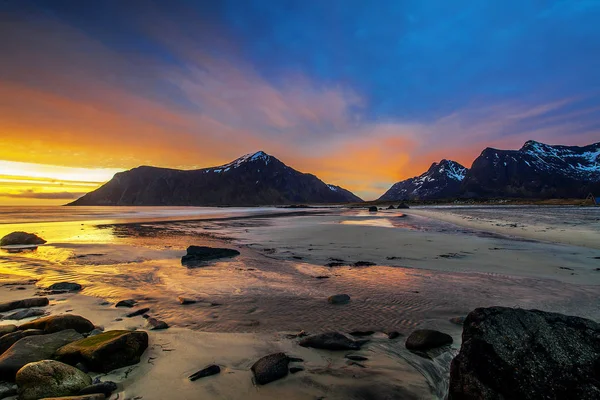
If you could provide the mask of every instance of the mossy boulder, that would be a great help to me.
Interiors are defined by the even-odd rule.
[[[115,369],[139,363],[141,356],[148,346],[148,333],[140,331],[114,330],[106,332],[71,343],[59,349],[56,353],[55,358],[63,362],[73,365],[80,363],[84,364],[90,371],[99,372],[108,372]]]
[[[92,383],[91,377],[78,369],[66,364],[52,360],[43,360],[38,362],[29,363],[19,370],[16,375],[16,380],[20,400],[35,400],[47,397],[68,396],[77,394],[82,389],[88,386]]]
[[[62,315],[54,315],[42,318],[18,326],[20,330],[33,329],[40,329],[47,333],[53,333],[68,329],[72,329],[80,333],[86,333],[92,331],[94,328],[94,324],[90,321],[78,315],[66,314]]]

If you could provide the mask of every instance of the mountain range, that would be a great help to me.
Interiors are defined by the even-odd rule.
[[[99,188],[74,201],[70,205],[132,206],[136,205],[153,206],[241,206],[278,205],[308,203],[336,203],[359,202],[363,200],[340,186],[328,185],[313,175],[300,172],[286,165],[274,157],[260,151],[239,158],[222,166],[193,170],[182,170],[142,166],[123,172],[118,173],[108,182]]]
[[[577,198],[586,196],[591,192],[600,194],[600,143],[582,146],[549,145],[534,141],[527,141],[520,150],[500,150],[487,147],[474,162],[469,170],[456,162],[447,160],[433,164],[425,174],[395,183],[379,200],[384,201],[413,200],[428,200],[462,198]]]

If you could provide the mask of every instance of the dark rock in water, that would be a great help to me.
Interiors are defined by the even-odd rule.
[[[373,266],[377,265],[376,264],[376,263],[368,261],[358,261],[353,264],[356,267]]]
[[[331,277],[323,275],[318,275],[320,276],[316,276],[315,279],[328,279]]]
[[[358,330],[357,331],[353,331],[349,333],[351,336],[360,337],[369,336],[374,334],[375,332],[371,330],[366,331],[362,331]]]
[[[396,208],[392,205],[389,205],[387,209],[389,210],[390,209],[394,209]]]
[[[330,262],[324,265],[327,267],[337,267],[349,265],[347,263],[343,262]]]
[[[78,315],[66,314],[61,315],[54,315],[42,318],[18,326],[20,330],[33,329],[40,329],[47,333],[53,333],[68,329],[72,329],[80,333],[86,333],[91,331],[94,329],[94,325],[88,320]]]
[[[45,398],[61,396],[68,396],[76,394],[81,390],[92,383],[91,377],[76,368],[60,362],[52,360],[42,360],[42,361],[30,363],[21,368],[16,375],[16,380],[20,400],[37,400],[41,398]]]
[[[288,372],[289,358],[285,353],[276,353],[264,357],[260,359],[251,367],[256,383],[260,385],[264,385],[287,376]]]
[[[398,209],[408,209],[410,208],[406,203],[402,203],[398,205],[397,208]]]
[[[142,308],[127,314],[126,317],[131,318],[136,316],[140,316],[145,314],[146,313],[151,309],[149,308]]]
[[[25,309],[5,316],[3,319],[10,320],[20,320],[33,317],[45,315],[46,311],[39,309]]]
[[[215,248],[203,246],[189,246],[187,249],[187,254],[182,257],[181,261],[182,265],[189,267],[193,267],[203,262],[222,258],[235,257],[241,253],[237,250],[225,248]]]
[[[294,374],[299,372],[304,371],[304,368],[300,367],[290,367],[289,370],[290,373]]]
[[[333,295],[328,298],[328,302],[331,304],[345,304],[349,303],[351,299],[349,295],[345,294],[335,294],[337,295]]]
[[[399,337],[402,336],[399,332],[395,331],[391,331],[386,333],[389,339],[394,339]]]
[[[466,318],[461,316],[457,317],[453,317],[449,319],[449,323],[450,322],[454,324],[462,326],[463,325]]]
[[[5,380],[14,381],[16,373],[26,364],[52,358],[56,350],[67,344],[82,338],[80,334],[75,331],[70,329],[55,333],[25,337],[19,340],[14,344],[0,356],[0,376]]]
[[[369,359],[366,357],[358,355],[348,354],[349,355],[345,355],[345,359],[346,358],[353,361],[366,361]]]
[[[413,331],[406,340],[405,345],[408,350],[424,351],[450,344],[452,344],[453,340],[451,336],[447,334],[438,331],[426,329]]]
[[[362,343],[353,340],[338,332],[329,332],[306,337],[298,343],[302,347],[307,347],[328,350],[359,350]]]
[[[378,211],[378,207],[374,206],[370,206],[368,209],[369,212],[376,212]]]
[[[180,296],[179,295],[178,300],[181,303],[179,304],[186,305],[193,304],[197,303],[197,300],[190,298],[188,298]]]
[[[9,324],[11,325],[1,325],[0,328],[0,339],[5,335],[15,332],[17,329],[16,325]]]
[[[46,306],[50,303],[47,297],[34,297],[36,298],[31,298],[13,301],[0,304],[0,312],[5,312],[10,311],[15,309],[37,307],[41,307]]]
[[[79,391],[78,395],[84,395],[95,394],[102,393],[107,399],[117,388],[117,383],[110,381],[103,381],[105,382],[96,383],[91,385],[84,388]]]
[[[46,243],[46,241],[35,234],[19,231],[13,232],[5,236],[0,239],[0,246],[23,245],[40,245]]]
[[[131,308],[135,306],[137,302],[136,300],[132,299],[128,299],[126,300],[122,300],[116,303],[115,307],[124,307]]]
[[[522,400],[545,399],[600,399],[600,324],[583,318],[539,311],[497,307],[475,309],[467,317],[464,324],[461,349],[451,364],[448,399],[517,399]]]
[[[15,343],[19,340],[25,337],[44,334],[44,332],[40,330],[34,329],[29,329],[31,330],[17,331],[13,332],[4,336],[0,338],[0,354],[3,354],[7,350]]]
[[[82,290],[82,285],[78,284],[79,283],[67,282],[59,282],[51,285],[46,289],[52,291],[74,292]]]
[[[188,377],[190,381],[194,381],[201,378],[210,376],[218,374],[221,372],[221,368],[217,365],[212,364],[208,366],[197,372]]]
[[[148,346],[148,333],[141,331],[116,331],[108,331],[95,336],[79,340],[60,348],[55,355],[55,359],[74,365],[81,362],[92,371],[97,372],[108,372],[114,369],[139,363],[141,356]]]
[[[152,330],[163,330],[169,328],[169,325],[165,322],[152,317],[148,317],[150,318],[147,318],[147,324],[150,328]]]

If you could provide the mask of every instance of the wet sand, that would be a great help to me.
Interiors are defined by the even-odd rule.
[[[50,308],[54,314],[72,310],[107,328],[143,328],[142,318],[113,321],[127,312],[101,303],[130,298],[138,298],[140,307],[151,307],[151,314],[173,326],[164,332],[151,332],[151,347],[142,363],[124,379],[117,370],[116,380],[122,382],[123,397],[153,399],[156,393],[177,393],[179,398],[309,398],[384,398],[386,391],[402,398],[444,398],[449,361],[460,345],[461,328],[448,322],[448,318],[465,315],[474,307],[498,305],[536,308],[600,320],[597,299],[600,292],[600,250],[588,244],[586,236],[568,235],[570,241],[538,240],[522,235],[509,235],[481,222],[476,226],[444,222],[449,211],[427,210],[385,211],[374,214],[353,210],[326,209],[280,215],[279,210],[240,218],[226,216],[191,220],[144,220],[134,223],[79,221],[47,223],[40,234],[50,242],[34,251],[14,254],[0,252],[0,281],[35,278],[40,288],[59,281],[75,281],[85,285],[82,294],[54,296]],[[378,331],[364,350],[370,359],[366,369],[346,365],[343,354],[303,349],[284,334],[304,330],[308,332],[371,330]],[[396,330],[406,335],[422,326],[447,332],[455,339],[452,349],[431,361],[405,351],[403,338],[390,341],[381,331]],[[281,350],[305,359],[305,371],[263,387],[253,387],[249,368],[259,357]],[[239,257],[222,260],[200,268],[187,269],[179,261],[189,244],[232,247],[242,251]],[[220,376],[189,383],[186,376],[211,363],[217,363],[226,369]],[[353,298],[349,305],[328,305],[328,295],[345,292]],[[8,286],[0,288],[0,300],[25,297],[25,293]],[[197,304],[182,306],[176,301],[179,295],[201,299]],[[375,266],[352,266],[357,261],[373,262]],[[16,224],[27,231],[34,225]],[[378,387],[379,397],[368,393]]]

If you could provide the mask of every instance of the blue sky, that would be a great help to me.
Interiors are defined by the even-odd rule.
[[[600,140],[600,1],[476,1],[400,0],[258,1],[150,1],[4,0],[1,4],[0,50],[11,60],[0,67],[0,80],[31,99],[20,105],[0,103],[1,114],[22,118],[4,129],[19,126],[42,141],[59,132],[69,146],[56,139],[49,145],[53,151],[25,152],[16,134],[0,144],[8,146],[0,159],[82,167],[128,168],[143,163],[189,168],[225,162],[238,155],[262,148],[296,167],[355,190],[367,198],[376,196],[397,180],[415,175],[440,158],[454,158],[468,166],[485,146],[517,148],[528,138],[552,143],[580,145]],[[59,99],[79,106],[85,104],[105,115],[81,115],[69,122],[67,105],[58,109]],[[142,153],[134,146],[144,141],[154,150]],[[41,103],[40,96],[52,96],[54,101]],[[62,157],[76,147],[75,157]],[[173,144],[173,138],[187,144]]]

